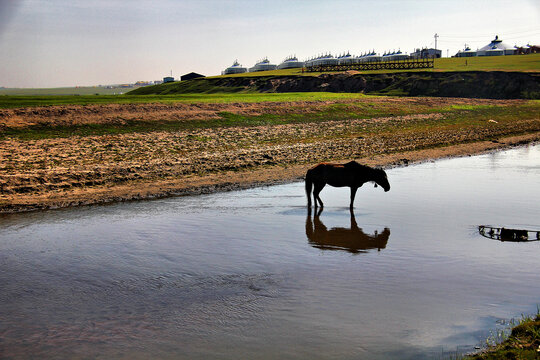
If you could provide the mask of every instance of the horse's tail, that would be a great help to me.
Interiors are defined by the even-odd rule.
[[[307,197],[308,203],[308,207],[311,207],[311,194],[313,186],[313,182],[312,177],[311,170],[308,170],[306,174],[305,181],[305,189]]]

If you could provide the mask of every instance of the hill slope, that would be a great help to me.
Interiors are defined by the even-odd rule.
[[[135,95],[162,95],[196,93],[272,92],[340,92],[388,95],[461,97],[476,98],[511,99],[519,98],[532,99],[540,99],[540,73],[535,72],[471,71],[464,72],[402,72],[371,74],[324,74],[317,76],[301,76],[297,75],[283,76],[245,76],[206,78],[145,87],[134,90],[129,93]]]

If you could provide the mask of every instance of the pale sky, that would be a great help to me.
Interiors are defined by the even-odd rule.
[[[540,44],[540,0],[487,1],[473,0],[240,0],[0,0],[0,87],[51,87],[130,83],[140,80],[160,80],[172,71],[175,78],[192,71],[207,75],[218,75],[236,59],[247,68],[253,66],[257,60],[268,57],[271,62],[278,64],[289,55],[296,55],[300,60],[323,53],[339,54],[348,51],[356,55],[372,49],[380,53],[391,49],[409,53],[420,47],[434,47],[434,33],[439,35],[437,46],[443,53],[453,55],[467,43],[473,49],[487,45],[496,35],[510,45]]]

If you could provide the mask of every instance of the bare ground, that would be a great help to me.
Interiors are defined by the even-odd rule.
[[[184,130],[171,132],[132,133],[127,134],[27,140],[8,138],[0,142],[0,212],[13,212],[110,202],[229,190],[300,179],[308,167],[320,161],[344,161],[353,159],[369,165],[394,166],[443,157],[473,154],[540,140],[540,120],[536,118],[510,121],[488,121],[480,126],[470,127],[409,128],[425,121],[444,121],[443,113],[420,113],[410,115],[311,123]],[[128,118],[177,120],[215,118],[222,111],[251,114],[315,111],[331,102],[302,103],[293,105],[278,103],[170,105],[156,104],[126,105],[66,106],[4,110],[0,115],[0,124],[5,127],[24,127],[34,124],[56,125],[113,122]],[[523,101],[432,98],[391,98],[386,100],[401,106],[415,106],[422,107],[479,104],[511,106]]]
[[[165,104],[159,103],[137,104],[76,105],[67,105],[32,107],[9,109],[0,109],[0,128],[21,128],[33,125],[57,126],[62,125],[105,124],[122,124],[132,120],[142,120],[146,121],[165,120],[171,121],[188,120],[213,119],[219,118],[219,113],[226,112],[242,115],[283,114],[294,113],[298,114],[315,112],[325,106],[337,103],[354,105],[383,103],[390,106],[395,105],[400,107],[407,106],[413,106],[417,108],[427,108],[435,106],[468,105],[506,105],[523,103],[527,100],[500,100],[457,98],[441,98],[419,97],[400,98],[384,97],[368,97],[356,99],[347,99],[332,101],[300,101],[292,103],[276,102],[242,103],[203,103],[193,104],[179,103]]]

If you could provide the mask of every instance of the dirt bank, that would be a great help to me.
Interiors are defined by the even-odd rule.
[[[246,114],[246,124],[252,119],[257,123],[259,114],[277,113],[279,122],[270,125],[226,126],[217,125],[161,131],[130,132],[117,134],[51,136],[37,139],[27,139],[5,135],[0,144],[0,212],[14,212],[90,204],[227,190],[299,179],[308,167],[320,161],[345,161],[353,159],[367,164],[384,166],[404,164],[447,156],[471,154],[540,140],[540,119],[537,106],[518,100],[493,101],[464,99],[420,98],[372,98],[339,103],[339,112],[328,112],[337,104],[326,102],[277,104],[273,103],[245,104],[199,104],[171,106],[161,104],[81,106],[5,110],[0,120],[6,128],[23,132],[38,123],[40,127],[56,129],[64,125],[91,124],[95,126],[131,116],[150,122],[155,119],[173,122],[190,121],[195,117],[210,121],[224,110]],[[365,117],[367,107],[407,113],[403,115]],[[433,111],[449,107],[458,107],[455,111]],[[461,110],[479,105],[479,110]],[[310,115],[297,123],[298,116]]]
[[[301,180],[310,165],[306,164],[297,165],[271,165],[260,168],[236,171],[226,171],[214,174],[200,175],[192,174],[180,179],[170,179],[150,181],[133,181],[125,184],[90,187],[75,187],[65,191],[34,194],[4,195],[2,204],[0,204],[0,213],[6,213],[61,208],[66,207],[126,201],[161,198],[172,196],[193,195],[224,191],[244,189],[259,186],[278,184]],[[426,161],[449,157],[473,155],[536,142],[540,142],[540,132],[533,134],[501,138],[496,140],[454,145],[443,147],[356,158],[342,159],[343,162],[354,160],[372,166],[381,166],[386,167],[403,166]]]
[[[540,73],[533,73],[494,71],[468,71],[466,72],[403,72],[376,74],[361,74],[347,73],[325,74],[318,76],[264,76],[256,77],[250,76],[196,79],[177,83],[152,86],[141,88],[134,90],[129,94],[172,94],[195,93],[234,92],[256,91],[261,92],[346,92],[350,93],[361,92],[367,94],[388,94],[410,96],[433,96],[501,99],[540,99]]]

